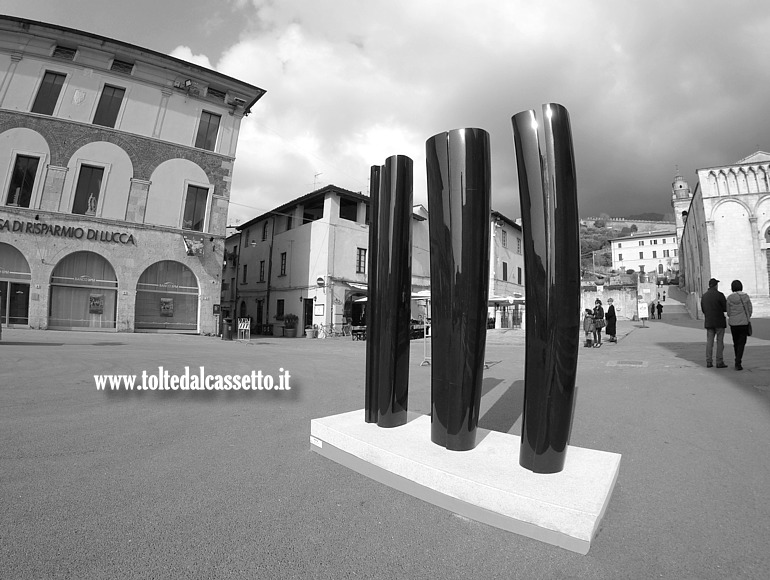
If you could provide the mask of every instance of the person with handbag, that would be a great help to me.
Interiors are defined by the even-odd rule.
[[[602,328],[605,326],[604,313],[601,300],[597,298],[595,301],[595,306],[593,310],[594,329],[593,333],[594,343],[594,348],[598,348],[601,347],[602,339]]]
[[[752,332],[751,323],[750,319],[753,312],[753,308],[750,298],[747,293],[743,292],[743,286],[741,280],[734,280],[731,284],[731,289],[733,293],[727,297],[727,313],[734,346],[735,360],[735,370],[743,370],[742,363],[742,358],[748,336],[751,336]]]

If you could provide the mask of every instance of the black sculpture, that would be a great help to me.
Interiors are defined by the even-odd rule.
[[[522,432],[519,464],[536,473],[556,473],[563,470],[571,428],[580,333],[580,247],[574,154],[568,112],[563,106],[551,103],[543,105],[542,128],[545,152],[541,151],[537,119],[534,110],[520,112],[512,117],[514,141],[519,178],[526,279],[526,332],[525,385]]]
[[[435,135],[426,142],[429,222],[432,317],[431,441],[452,450],[468,450],[474,448],[483,376],[488,300],[490,192],[490,157],[489,134],[482,130],[465,128]]]
[[[406,423],[408,394],[411,308],[413,162],[409,157],[397,155],[388,158],[384,166],[371,168],[370,201],[368,299],[366,319],[367,325],[365,420],[383,427],[395,427]]]

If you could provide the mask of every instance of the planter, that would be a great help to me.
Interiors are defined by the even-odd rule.
[[[305,337],[309,339],[313,339],[317,338],[317,333],[316,329],[310,328],[305,330]]]
[[[284,327],[284,336],[290,338],[295,338],[297,335],[297,329],[295,328],[288,328]]]

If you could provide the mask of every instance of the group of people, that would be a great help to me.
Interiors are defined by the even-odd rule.
[[[602,302],[598,297],[595,301],[594,309],[585,309],[583,323],[583,327],[585,334],[585,347],[599,348],[602,344],[602,329],[606,327],[606,334],[608,337],[608,342],[617,342],[616,335],[616,323],[617,319],[612,297],[608,299],[608,308],[606,314],[602,306]]]
[[[734,280],[731,284],[732,293],[727,297],[718,290],[719,280],[712,278],[709,282],[709,288],[701,298],[701,308],[704,314],[704,326],[707,331],[706,358],[707,367],[713,367],[714,358],[716,358],[716,368],[727,368],[723,358],[725,331],[729,321],[733,341],[735,358],[735,370],[743,370],[742,359],[747,339],[752,333],[750,319],[753,312],[752,304],[749,296],[743,290],[743,286],[740,280]],[[715,338],[716,340],[716,355],[713,354]]]
[[[657,311],[657,320],[662,318],[663,307],[659,299],[658,303],[654,302],[650,303],[650,309],[649,311],[651,319],[655,319]]]

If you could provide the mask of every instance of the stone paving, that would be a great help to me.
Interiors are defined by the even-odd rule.
[[[0,350],[0,577],[13,579],[68,578],[609,578],[769,578],[770,508],[768,446],[770,442],[770,320],[757,320],[744,357],[744,371],[705,368],[703,322],[665,315],[661,321],[619,322],[619,343],[580,351],[572,444],[622,454],[619,478],[602,526],[587,557],[468,520],[367,479],[310,451],[310,419],[362,408],[365,343],[342,338],[320,340],[256,337],[246,344],[198,336],[38,331],[4,329]],[[480,426],[517,434],[521,427],[524,331],[500,330],[488,332]],[[160,366],[174,375],[205,366],[205,374],[290,374],[290,390],[220,392],[96,391],[94,373],[157,373]],[[423,342],[415,339],[411,345],[410,410],[430,413],[430,365],[423,365]],[[728,332],[724,359],[732,364],[732,347]]]

